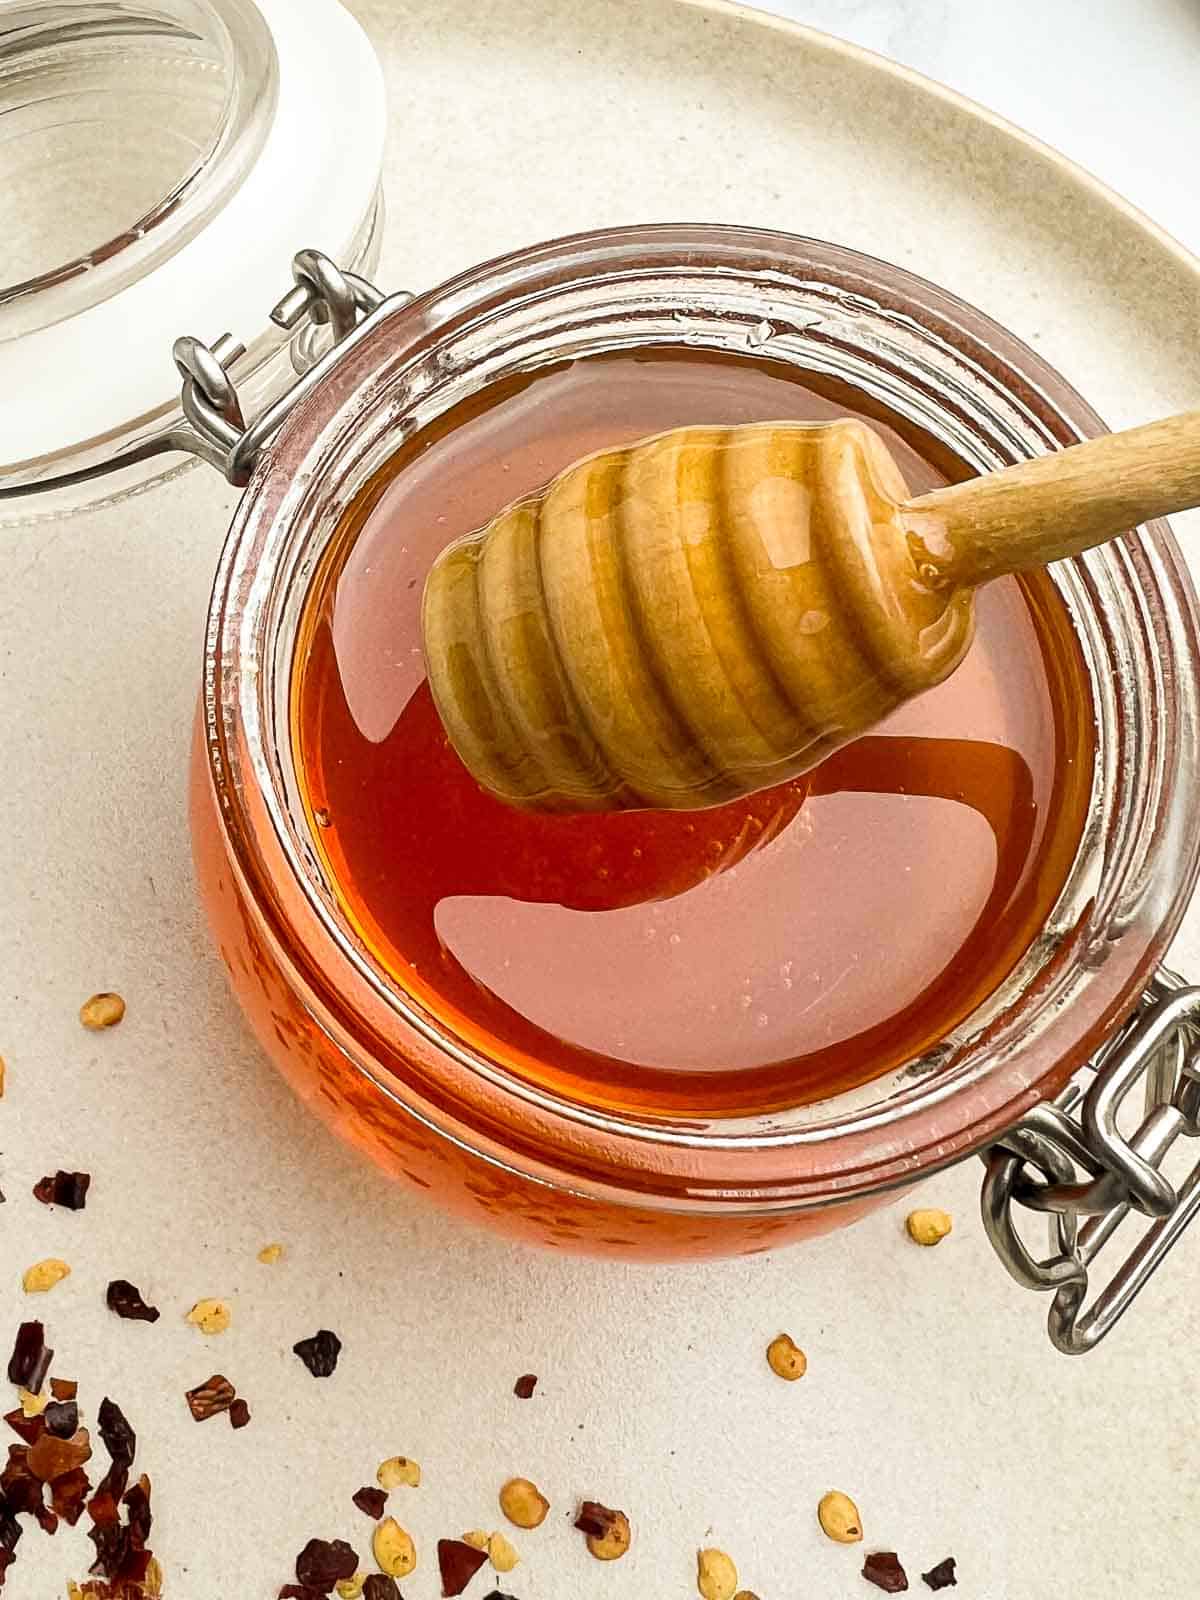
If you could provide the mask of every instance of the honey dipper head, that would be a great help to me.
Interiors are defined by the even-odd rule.
[[[942,588],[924,576],[896,513],[908,490],[886,446],[866,424],[848,420],[824,424],[778,423],[682,428],[578,461],[543,490],[504,509],[484,530],[443,550],[425,581],[422,622],[426,665],[433,697],[452,744],[480,784],[511,804],[549,810],[705,807],[787,780],[882,719],[899,703],[944,678],[964,655],[973,629],[970,592]]]

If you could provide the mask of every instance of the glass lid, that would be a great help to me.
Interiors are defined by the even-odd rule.
[[[169,446],[182,421],[171,347],[178,334],[193,333],[209,342],[230,329],[250,346],[233,373],[263,403],[285,388],[294,371],[285,331],[260,332],[286,286],[279,269],[301,247],[318,247],[345,267],[372,270],[378,246],[385,101],[381,71],[365,34],[336,0],[0,0],[0,396],[0,522],[38,520],[119,495],[178,468],[184,459]]]

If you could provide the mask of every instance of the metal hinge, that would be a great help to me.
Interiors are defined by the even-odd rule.
[[[1027,1288],[1054,1293],[1047,1325],[1052,1343],[1065,1354],[1093,1350],[1123,1315],[1200,1208],[1200,1159],[1176,1188],[1161,1171],[1163,1159],[1179,1137],[1200,1136],[1200,990],[1161,968],[1130,1021],[1054,1102],[1035,1107],[982,1156],[987,1169],[982,1192],[982,1217],[993,1246],[1015,1280]],[[1089,1280],[1095,1259],[1133,1212],[1154,1220],[1089,1304]],[[1050,1216],[1051,1254],[1035,1259],[1016,1231],[1014,1212],[1017,1205]],[[1140,1082],[1144,1082],[1145,1105],[1139,1127],[1126,1138],[1116,1127],[1121,1104]]]
[[[414,297],[404,292],[387,296],[358,274],[343,271],[327,256],[315,250],[301,250],[292,260],[293,287],[270,312],[270,320],[283,332],[294,335],[329,326],[333,342],[318,359],[297,361],[299,380],[248,425],[229,369],[245,352],[245,347],[226,332],[210,346],[191,336],[177,339],[173,348],[174,361],[183,381],[181,404],[189,429],[173,437],[172,447],[189,450],[220,470],[233,486],[247,485],[258,457],[295,405],[322,381],[328,369],[373,323]]]

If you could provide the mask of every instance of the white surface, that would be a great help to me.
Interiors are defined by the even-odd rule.
[[[393,1451],[421,1460],[426,1484],[392,1498],[424,1552],[406,1600],[434,1600],[436,1537],[496,1523],[495,1488],[514,1471],[536,1478],[555,1504],[543,1530],[513,1537],[526,1560],[500,1587],[521,1600],[686,1600],[698,1544],[724,1545],[762,1600],[843,1600],[873,1594],[858,1576],[864,1548],[834,1548],[815,1529],[816,1499],[836,1485],[860,1502],[870,1548],[897,1548],[913,1576],[950,1552],[959,1558],[961,1600],[1048,1600],[1063,1595],[1185,1600],[1194,1592],[1196,1389],[1191,1344],[1200,1237],[1190,1237],[1122,1330],[1094,1356],[1068,1363],[1044,1343],[1044,1306],[1008,1283],[981,1236],[975,1163],[940,1178],[922,1197],[956,1213],[956,1233],[935,1252],[909,1246],[895,1211],[793,1252],[710,1268],[627,1269],[528,1253],[451,1222],[358,1163],[296,1106],[242,1028],[193,900],[184,811],[185,756],[208,588],[231,491],[195,474],[123,505],[10,540],[0,604],[0,884],[0,1050],[9,1062],[9,1095],[0,1106],[0,1332],[33,1309],[18,1292],[19,1269],[49,1253],[71,1260],[74,1276],[35,1306],[90,1415],[105,1391],[127,1407],[156,1487],[158,1549],[174,1600],[267,1600],[309,1534],[349,1537],[365,1551],[369,1527],[348,1498]],[[881,70],[810,41],[740,29],[723,16],[596,0],[365,0],[358,6],[387,61],[392,121],[384,282],[422,284],[487,254],[570,228],[675,215],[760,221],[875,249],[972,297],[1042,348],[1116,422],[1197,403],[1200,279],[1166,247],[1039,155]],[[52,1600],[86,1565],[82,1529],[50,1539],[27,1532],[4,1600]],[[635,1550],[615,1569],[592,1562],[563,1516],[580,1494],[625,1507],[635,1526]],[[188,1419],[181,1392],[217,1369],[232,1377],[255,1411],[244,1433]],[[51,1213],[28,1198],[31,1183],[58,1164],[96,1172],[84,1215]],[[337,1376],[316,1384],[289,1352],[293,1342],[324,1324],[346,1342]],[[102,1305],[104,1283],[129,1276],[165,1313],[157,1327],[114,1322]],[[81,1033],[74,1013],[88,992],[113,986],[129,997],[128,1020],[102,1038]],[[808,1350],[809,1376],[785,1387],[765,1369],[763,1348],[781,1327]],[[181,1322],[194,1298],[231,1296],[234,1328],[208,1341]],[[543,1377],[533,1402],[513,1400],[511,1382],[527,1369]],[[276,1237],[290,1250],[279,1267],[259,1267],[253,1253]],[[1194,916],[1179,959],[1195,969],[1200,949]]]
[[[169,357],[173,340],[183,331],[213,340],[226,328],[256,328],[283,293],[277,263],[290,260],[297,238],[331,241],[322,247],[334,254],[353,240],[372,204],[384,139],[387,101],[375,58],[354,20],[323,0],[256,0],[275,37],[279,76],[277,110],[260,156],[235,195],[200,232],[149,276],[70,319],[0,344],[0,387],[24,402],[5,411],[0,460],[21,462],[73,447],[164,406],[178,389]],[[76,374],[104,370],[104,385],[80,385]]]

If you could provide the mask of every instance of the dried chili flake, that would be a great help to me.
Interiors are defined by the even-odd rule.
[[[50,1391],[54,1399],[60,1401],[70,1401],[76,1398],[78,1390],[76,1381],[53,1378],[50,1381]]]
[[[89,1480],[85,1471],[80,1467],[60,1475],[50,1483],[51,1502],[54,1510],[69,1526],[75,1526],[83,1512],[84,1503],[90,1488]]]
[[[591,1538],[602,1539],[608,1535],[621,1517],[621,1513],[596,1502],[583,1501],[573,1527]]]
[[[78,1406],[74,1400],[62,1402],[52,1401],[47,1405],[42,1418],[46,1431],[62,1439],[70,1438],[78,1428]]]
[[[231,1427],[236,1430],[245,1427],[251,1419],[251,1413],[247,1402],[242,1397],[236,1397],[230,1405],[229,1412]]]
[[[89,1570],[108,1579],[113,1579],[123,1572],[129,1555],[128,1530],[117,1521],[96,1523],[87,1533],[95,1548],[95,1557]]]
[[[43,1484],[31,1471],[28,1460],[29,1450],[24,1445],[9,1446],[8,1461],[0,1476],[0,1496],[14,1513],[36,1514],[37,1510],[43,1503]]]
[[[136,1451],[136,1435],[119,1407],[106,1396],[102,1401],[97,1414],[98,1430],[107,1451],[114,1463],[127,1467],[132,1464]]]
[[[137,1551],[145,1550],[153,1520],[150,1503],[151,1489],[149,1478],[143,1473],[125,1495],[122,1502],[126,1512],[131,1547]]]
[[[79,1428],[70,1438],[61,1439],[45,1431],[29,1449],[28,1464],[34,1476],[44,1482],[51,1482],[64,1473],[82,1466],[91,1458],[92,1453],[88,1430]]]
[[[23,1531],[12,1510],[4,1499],[0,1496],[0,1552],[12,1552],[19,1541]]]
[[[297,1580],[303,1586],[308,1586],[323,1594],[328,1594],[338,1580],[353,1576],[358,1566],[358,1556],[344,1540],[326,1541],[312,1537],[297,1557],[295,1567]]]
[[[366,1577],[363,1588],[362,1600],[402,1600],[401,1592],[394,1578],[380,1573],[374,1573]]]
[[[388,1497],[386,1491],[373,1486],[363,1486],[352,1495],[353,1504],[368,1516],[376,1520],[382,1516]]]
[[[956,1559],[952,1557],[946,1557],[928,1572],[922,1574],[922,1580],[930,1589],[936,1591],[957,1585],[956,1570]]]
[[[159,1319],[160,1314],[157,1308],[146,1304],[138,1288],[127,1280],[114,1280],[109,1283],[106,1295],[106,1301],[110,1310],[123,1319],[143,1321],[153,1323]]]
[[[518,1378],[513,1389],[514,1394],[518,1399],[526,1400],[532,1397],[538,1382],[538,1377],[533,1374],[525,1374]]]
[[[45,1345],[44,1325],[39,1321],[31,1321],[20,1324],[7,1370],[8,1379],[13,1383],[36,1393],[40,1392],[53,1358],[53,1351]]]
[[[339,1337],[328,1329],[322,1329],[310,1338],[299,1341],[293,1347],[293,1351],[302,1361],[314,1377],[330,1376],[336,1368],[342,1346]]]
[[[891,1594],[906,1592],[909,1586],[907,1576],[895,1552],[876,1552],[867,1556],[861,1574],[866,1580],[885,1592]]]
[[[187,1392],[185,1397],[194,1419],[199,1422],[230,1409],[236,1396],[234,1386],[223,1375],[213,1374],[206,1382]]]
[[[452,1597],[460,1595],[487,1560],[486,1551],[482,1551],[460,1540],[442,1540],[437,1541],[437,1555],[442,1584],[442,1597]]]
[[[32,1444],[40,1435],[44,1428],[44,1415],[29,1416],[19,1407],[4,1415],[4,1419],[23,1441],[27,1445]]]
[[[119,1515],[118,1504],[127,1489],[130,1467],[124,1463],[113,1461],[102,1479],[88,1509],[95,1520],[101,1519],[101,1507],[105,1520],[115,1520]]]
[[[73,1211],[84,1210],[91,1181],[90,1174],[82,1172],[68,1172],[60,1169],[52,1175],[45,1176],[34,1185],[33,1195],[44,1204],[60,1206]]]
[[[321,1590],[308,1585],[294,1584],[290,1583],[282,1586],[278,1592],[278,1600],[324,1600],[328,1591]]]
[[[110,1481],[111,1473],[101,1483],[87,1506],[89,1517],[93,1522],[101,1524],[115,1524],[119,1519],[119,1494],[124,1491],[119,1488],[115,1491]]]

